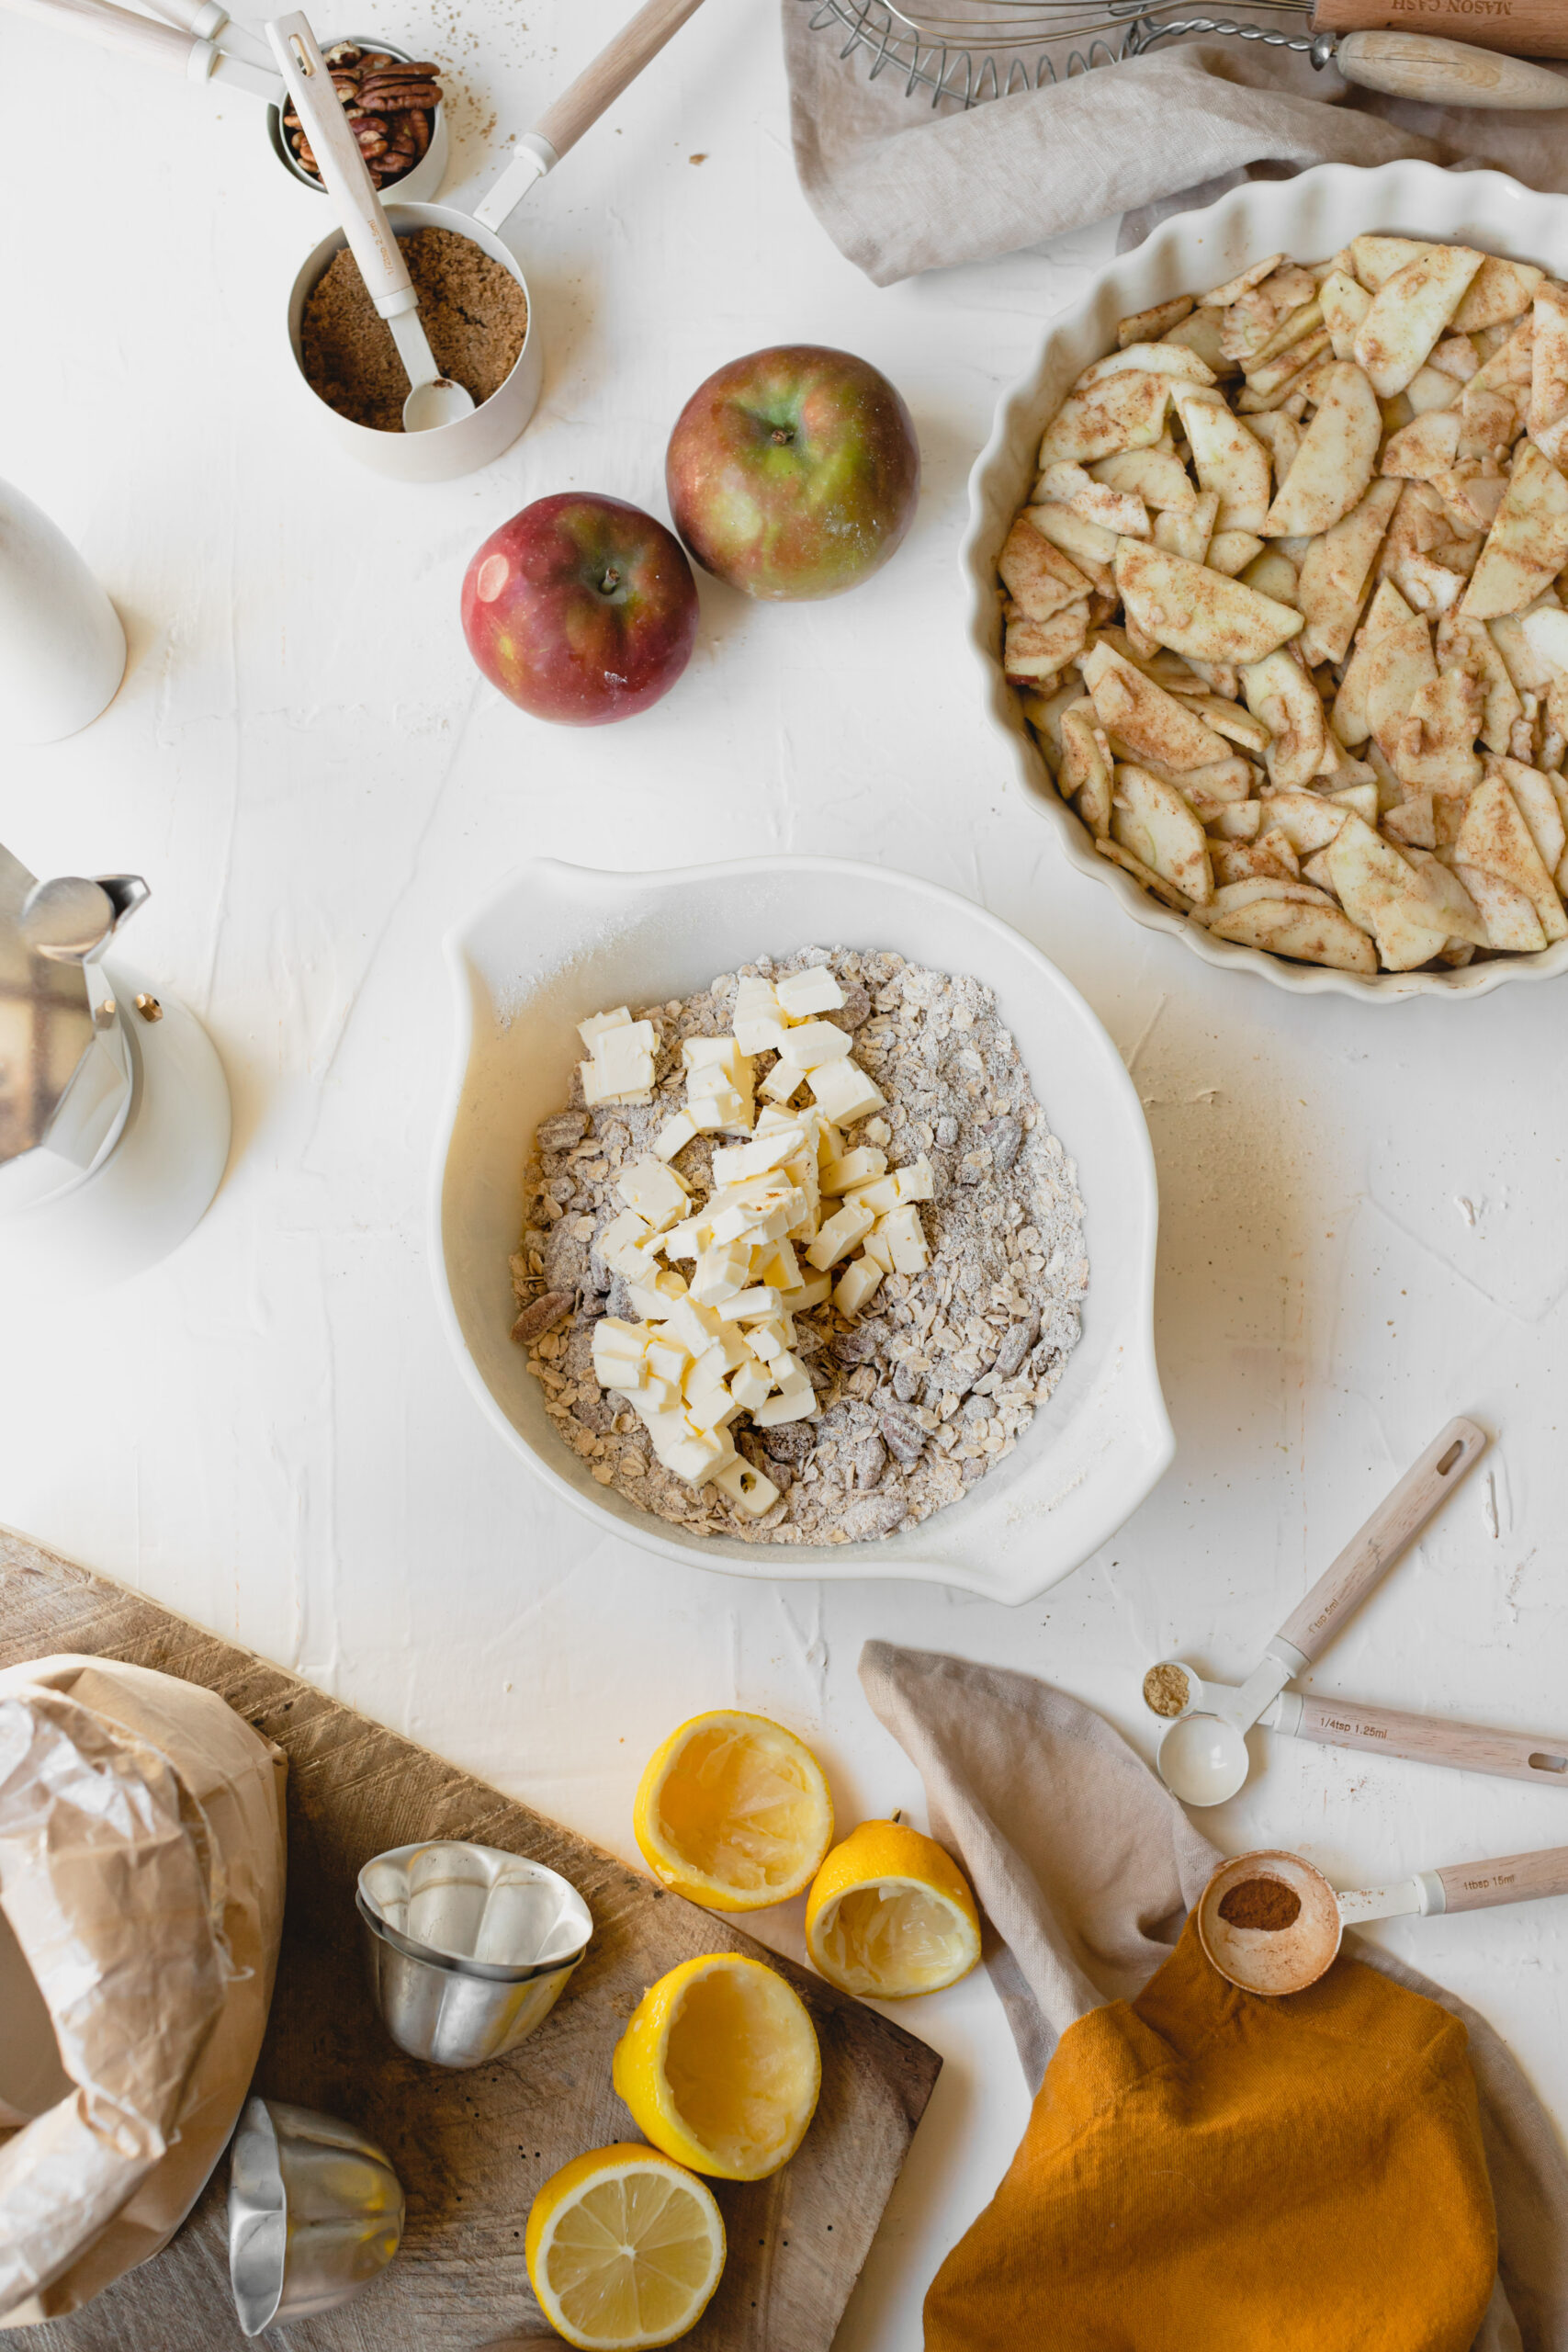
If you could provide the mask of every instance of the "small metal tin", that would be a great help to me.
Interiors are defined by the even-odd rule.
[[[247,2101],[232,2144],[229,2199],[230,2273],[236,2311],[243,2335],[253,2338],[272,2326],[331,2311],[361,2292],[394,2257],[401,2241],[405,2210],[402,2188],[382,2149],[350,2125],[307,2109],[254,2097]]]
[[[434,201],[445,181],[449,155],[449,137],[445,102],[434,109],[427,152],[409,172],[380,192],[405,201]],[[266,109],[267,134],[274,153],[298,184],[318,194],[325,194],[321,182],[306,170],[290,148],[278,106],[269,105]],[[344,41],[385,54],[404,64],[415,62],[412,53],[381,38],[342,33],[321,44],[324,50]]]
[[[360,1871],[356,1893],[371,1986],[378,2010],[395,2043],[412,2057],[456,2069],[476,2066],[520,2044],[547,2017],[584,1953],[592,1932],[592,1915],[579,1892],[555,1871],[525,1858],[465,1841],[437,1841],[397,1849],[374,1859]]]

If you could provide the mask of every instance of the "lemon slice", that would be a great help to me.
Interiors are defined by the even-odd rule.
[[[970,1886],[944,1849],[931,1838],[898,1823],[873,1821],[863,1824],[828,1855],[812,1885],[807,1905],[807,1945],[813,1962],[831,1984],[857,1996],[891,1999],[934,1992],[967,1974],[981,1956],[978,1917]]]
[[[786,1900],[807,1888],[832,1841],[833,1815],[828,1783],[814,1756],[792,1732],[759,1714],[716,1710],[682,1724],[656,1752],[642,1774],[635,1802],[634,1828],[640,1849],[655,1875],[669,1888],[707,1907],[727,1912],[752,1910]]]
[[[820,2086],[820,2058],[815,2028],[798,1996],[779,1973],[748,1956],[724,1953],[696,1957],[673,1968],[645,1994],[614,2053],[614,2086],[647,2138],[680,2164],[724,2179],[753,2181],[775,2172],[795,2153],[815,2111]]]
[[[673,2342],[695,2324],[718,2285],[727,2255],[721,2213],[705,2184],[653,2149],[626,2143],[590,2152],[567,2164],[539,2188],[529,2212],[524,2248],[536,2298],[552,2326],[580,2352],[641,2352]]]

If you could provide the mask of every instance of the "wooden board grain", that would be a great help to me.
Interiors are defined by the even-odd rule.
[[[267,2344],[302,2352],[471,2352],[498,2335],[547,2335],[527,2284],[522,2236],[534,2191],[558,2165],[586,2148],[637,2135],[610,2085],[612,2047],[646,1985],[683,1957],[725,1950],[761,1953],[794,1984],[809,2007],[822,2045],[822,2101],[799,2154],[770,2181],[716,2187],[730,2244],[725,2278],[703,2322],[684,2341],[693,2352],[827,2352],[942,2064],[928,2045],[560,1826],[270,1665],[125,1589],[0,1530],[0,1667],[68,1650],[124,1659],[211,1687],[289,1755],[289,1892],[276,1994],[255,2087],[352,2120],[386,2147],[408,2193],[408,2222],[402,2256],[363,2297],[336,2312],[268,2332]],[[352,1893],[359,1867],[378,1850],[434,1837],[467,1838],[534,1857],[572,1880],[591,1905],[596,1928],[589,1952],[554,2013],[520,2050],[478,2069],[452,2074],[406,2059],[385,2035],[366,1991]],[[227,2282],[225,2162],[170,2247],[70,2318],[0,2335],[29,2352],[243,2352]]]

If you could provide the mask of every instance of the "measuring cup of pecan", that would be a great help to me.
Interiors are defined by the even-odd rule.
[[[380,40],[356,36],[321,44],[333,83],[377,187],[397,189],[400,197],[413,202],[435,198],[446,175],[448,139],[438,67]],[[307,138],[290,104],[267,108],[267,130],[275,153],[300,185],[322,192]]]

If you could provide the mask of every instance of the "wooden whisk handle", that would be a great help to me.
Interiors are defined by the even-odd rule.
[[[1522,57],[1568,58],[1568,14],[1556,0],[1316,0],[1311,21],[1312,31],[1389,30],[1442,38]]]

